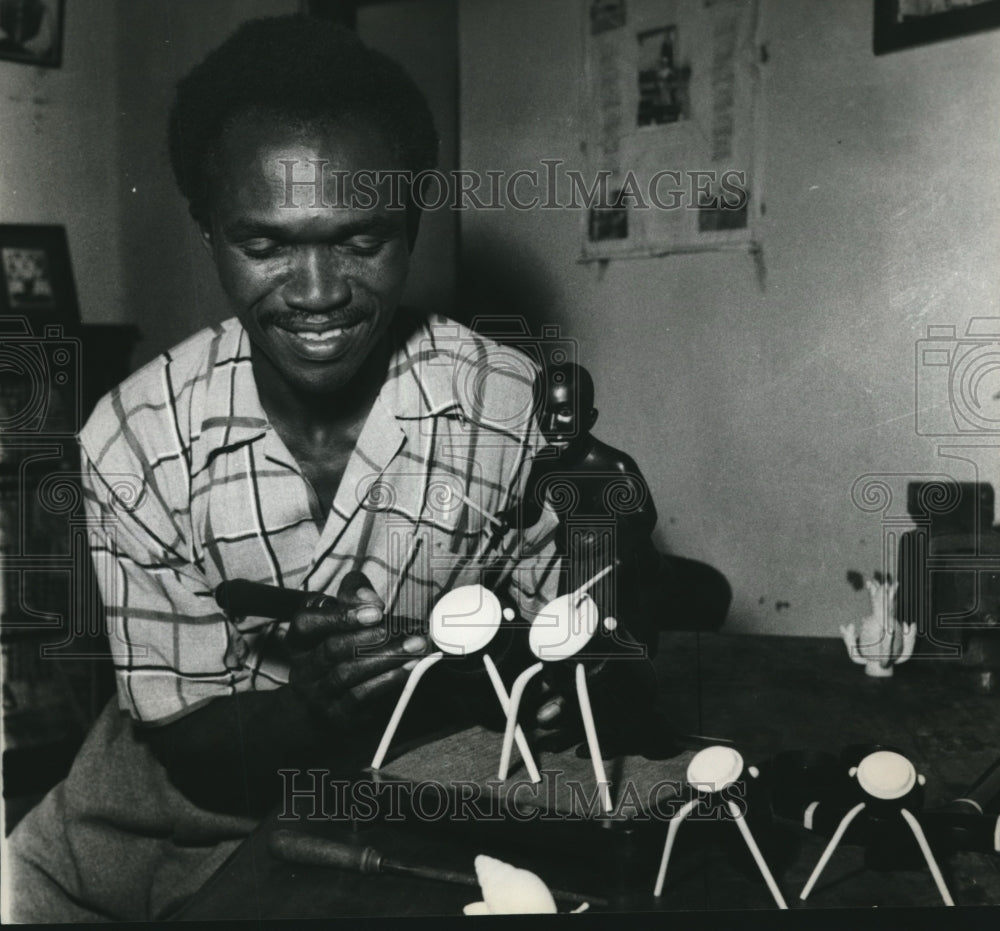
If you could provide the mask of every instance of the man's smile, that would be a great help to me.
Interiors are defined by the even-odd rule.
[[[335,361],[347,353],[355,342],[355,338],[361,334],[368,318],[362,318],[334,325],[330,322],[314,323],[306,321],[289,321],[273,324],[270,328],[278,341],[286,346],[296,355],[305,360],[313,362],[328,362]]]

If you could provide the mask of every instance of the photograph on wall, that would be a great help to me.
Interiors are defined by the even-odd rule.
[[[64,0],[0,0],[0,59],[46,67],[60,67],[61,58]]]
[[[877,55],[1000,27],[1000,0],[874,0],[874,51]]]
[[[55,304],[55,290],[51,275],[51,266],[48,254],[42,249],[23,248],[16,247],[0,249],[9,306],[14,310],[45,308],[52,308]]]
[[[624,25],[626,20],[625,0],[591,0],[590,11],[590,33],[595,35]]]
[[[65,229],[61,226],[22,224],[0,224],[0,314],[20,314],[53,321],[71,322],[80,319]]]
[[[690,117],[689,87],[691,70],[689,66],[681,65],[679,61],[677,26],[672,25],[643,33],[638,36],[639,50],[638,85],[639,91],[637,126],[659,125],[676,122]]]
[[[922,17],[977,6],[982,6],[990,3],[994,0],[898,0],[898,19],[903,20],[910,17]]]
[[[583,238],[583,260],[754,247],[760,210],[760,187],[757,128],[755,113],[758,88],[757,3],[734,0],[632,0],[627,23],[587,35],[586,151],[590,178],[596,183],[597,199],[589,207]]]

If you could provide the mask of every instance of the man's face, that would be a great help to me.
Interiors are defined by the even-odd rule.
[[[359,371],[387,329],[401,296],[410,263],[405,210],[392,206],[385,188],[374,204],[360,203],[352,186],[344,181],[356,172],[399,169],[380,133],[364,125],[291,128],[277,121],[242,119],[226,131],[215,163],[219,182],[213,196],[209,225],[204,231],[226,294],[255,347],[254,366],[259,382],[278,383],[298,397],[332,394],[344,388]],[[316,185],[322,173],[326,182],[322,191]]]

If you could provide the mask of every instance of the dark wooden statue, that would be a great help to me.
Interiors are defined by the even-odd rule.
[[[599,582],[591,593],[606,616],[613,616],[640,641],[655,651],[656,629],[716,629],[722,624],[732,595],[724,576],[705,564],[659,552],[651,540],[658,516],[647,484],[633,458],[596,438],[590,432],[598,419],[593,381],[587,369],[573,363],[550,367],[540,374],[535,388],[540,410],[540,427],[550,446],[535,462],[521,506],[503,515],[505,527],[530,528],[539,522],[545,508],[557,515],[556,545],[568,565],[562,591],[572,591],[606,565],[614,564],[614,575]]]

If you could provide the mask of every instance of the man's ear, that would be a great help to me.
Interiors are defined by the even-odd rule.
[[[596,408],[593,408],[589,411],[588,418],[587,430],[591,430],[597,421],[599,412]]]
[[[214,241],[212,231],[210,225],[204,222],[199,222],[198,226],[199,226],[200,237],[203,243],[210,255],[214,255]]]

